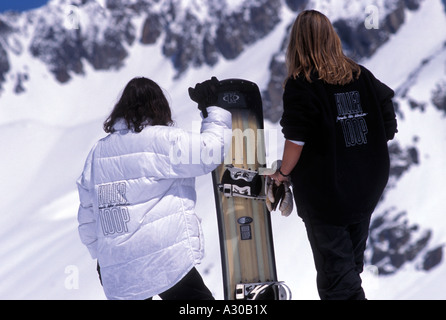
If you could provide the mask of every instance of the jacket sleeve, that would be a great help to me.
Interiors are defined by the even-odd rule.
[[[315,107],[313,97],[312,98],[313,93],[306,89],[301,79],[289,79],[286,84],[283,96],[283,106],[284,110],[280,123],[285,138],[292,141],[296,141],[307,142],[316,126],[316,122],[318,117],[318,112]]]
[[[377,96],[379,101],[383,118],[386,134],[388,140],[392,140],[397,132],[397,123],[393,100],[394,95],[394,91],[386,85],[380,81],[369,71],[365,69],[369,74],[371,78],[376,91]]]
[[[397,127],[397,122],[392,98],[394,97],[394,91],[381,82],[380,81],[378,84],[378,98],[379,96],[382,112],[386,133],[387,139],[392,140],[397,132],[398,132]]]
[[[92,163],[93,153],[95,148],[93,148],[88,155],[83,171],[77,182],[77,184],[80,202],[78,213],[78,224],[79,222],[78,230],[82,243],[87,246],[91,256],[93,259],[97,258],[97,245],[96,224],[96,220],[94,212],[94,186],[92,182]]]
[[[169,156],[164,160],[169,162],[165,167],[169,171],[164,173],[167,178],[184,178],[200,176],[209,173],[224,161],[225,154],[230,145],[232,138],[232,117],[230,112],[218,107],[207,107],[208,116],[202,120],[200,133],[196,132],[187,132],[183,130],[172,130],[169,139]]]

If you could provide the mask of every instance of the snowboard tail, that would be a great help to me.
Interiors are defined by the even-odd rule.
[[[247,80],[235,79],[221,80],[218,101],[218,106],[232,112],[232,127],[233,133],[231,146],[227,153],[224,163],[212,172],[219,230],[225,300],[276,299],[280,299],[287,295],[283,292],[289,292],[283,284],[277,280],[277,276],[270,215],[265,205],[264,182],[264,176],[259,174],[259,169],[266,167],[266,155],[263,128],[263,113],[260,92],[256,84]]]

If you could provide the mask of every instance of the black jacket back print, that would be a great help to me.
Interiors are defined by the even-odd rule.
[[[397,131],[397,124],[392,99],[394,95],[393,90],[375,78],[372,73],[362,66],[362,72],[358,79],[344,86],[330,85],[318,79],[310,83],[302,76],[289,79],[286,84],[283,99],[284,111],[281,122],[285,139],[305,142],[301,157],[291,175],[296,205],[300,216],[336,224],[348,224],[358,222],[372,214],[388,182],[390,165],[387,142],[392,139]]]

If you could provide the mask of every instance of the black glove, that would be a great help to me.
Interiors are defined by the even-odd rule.
[[[266,205],[269,211],[271,212],[276,210],[278,206],[283,216],[288,217],[291,213],[293,209],[293,196],[290,187],[290,182],[286,181],[278,186],[276,184],[270,177],[266,177]]]
[[[210,106],[216,106],[218,101],[218,91],[220,84],[219,80],[214,76],[209,80],[196,84],[195,88],[188,88],[190,98],[194,101],[198,103],[198,109],[202,111],[204,117],[206,118],[208,115],[206,108]]]

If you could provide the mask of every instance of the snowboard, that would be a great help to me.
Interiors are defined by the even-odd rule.
[[[262,100],[258,86],[251,81],[240,79],[229,79],[220,81],[218,100],[218,106],[232,112],[232,140],[230,148],[226,153],[224,163],[220,164],[212,173],[219,233],[223,278],[224,296],[225,300],[285,300],[291,298],[291,293],[284,283],[278,281],[276,267],[270,214],[265,203],[265,177],[261,172],[266,169],[266,156]]]

